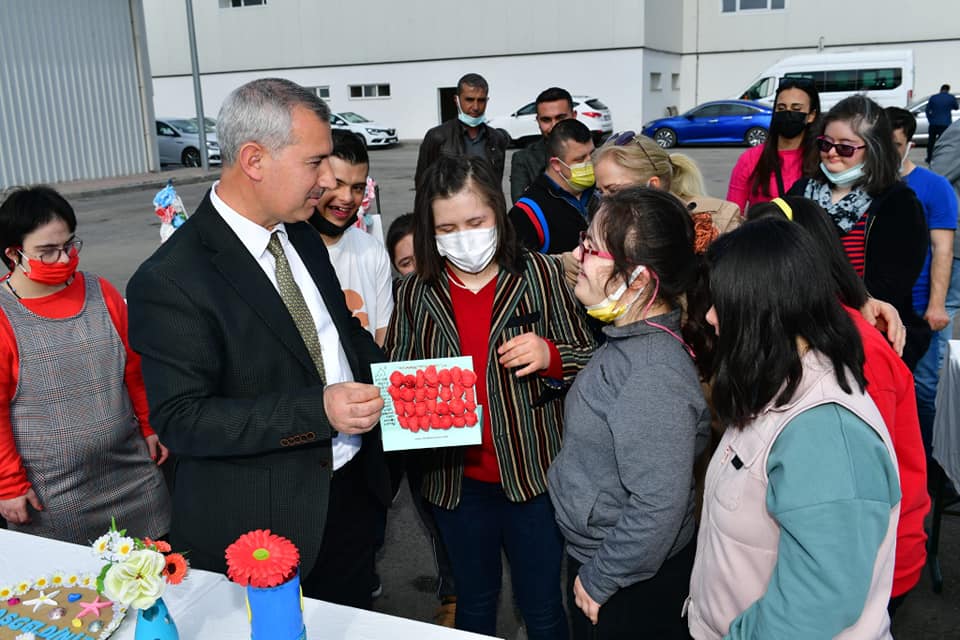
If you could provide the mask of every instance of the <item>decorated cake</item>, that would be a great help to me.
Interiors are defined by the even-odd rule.
[[[9,585],[0,586],[0,640],[104,640],[112,634],[121,622],[127,610],[125,606],[112,602],[97,592],[95,575],[55,573]]]

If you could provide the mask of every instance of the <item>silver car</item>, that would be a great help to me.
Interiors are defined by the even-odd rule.
[[[190,167],[201,167],[199,132],[195,119],[181,118],[165,118],[156,120],[158,146],[161,164],[180,164]],[[206,144],[209,165],[221,165],[220,150],[215,133],[208,130],[206,136]]]
[[[917,123],[916,131],[912,140],[916,145],[926,145],[928,141],[928,129],[929,125],[925,111],[929,97],[927,97],[908,106],[907,109],[915,116]],[[952,114],[952,121],[956,121],[960,116],[960,111],[954,111]],[[955,94],[959,102],[960,100],[960,94]]]

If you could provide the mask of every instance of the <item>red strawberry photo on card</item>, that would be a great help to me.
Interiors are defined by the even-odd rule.
[[[482,408],[476,405],[476,387],[477,377],[472,367],[472,359],[468,357],[432,359],[375,364],[371,368],[373,381],[380,389],[385,402],[380,422],[385,451],[476,445],[480,443],[483,421]]]

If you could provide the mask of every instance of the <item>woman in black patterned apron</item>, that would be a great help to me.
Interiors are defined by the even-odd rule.
[[[169,455],[148,424],[148,409],[138,356],[128,348],[126,304],[116,288],[97,276],[76,271],[82,242],[75,237],[76,217],[69,203],[48,186],[15,189],[0,206],[0,250],[10,273],[0,280],[0,514],[12,530],[82,544],[89,543],[109,529],[112,519],[138,537],[166,535],[170,519],[169,497],[159,466]]]

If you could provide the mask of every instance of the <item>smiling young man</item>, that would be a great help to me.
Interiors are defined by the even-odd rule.
[[[362,326],[372,334],[378,345],[382,345],[393,309],[392,276],[389,256],[383,244],[375,238],[354,225],[364,196],[369,166],[369,160],[364,141],[357,135],[348,131],[336,130],[332,132],[333,146],[330,163],[337,185],[325,191],[310,222],[319,232],[326,246],[344,293],[347,305]]]

